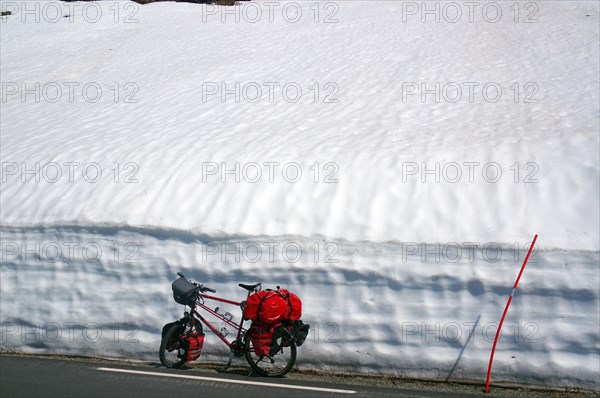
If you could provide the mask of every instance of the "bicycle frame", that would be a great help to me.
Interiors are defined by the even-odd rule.
[[[244,317],[244,305],[246,301],[236,301],[208,294],[217,292],[213,289],[205,286],[186,278],[182,273],[178,272],[180,278],[185,279],[188,283],[176,281],[172,283],[173,297],[177,303],[189,306],[190,310],[184,312],[184,316],[178,321],[172,322],[164,326],[159,352],[160,361],[166,368],[180,368],[184,363],[196,360],[201,353],[192,350],[192,342],[196,350],[201,350],[204,337],[194,333],[203,330],[202,324],[215,334],[230,350],[228,362],[224,369],[228,369],[231,365],[234,358],[244,356],[254,372],[261,375],[274,377],[283,376],[291,370],[296,360],[296,351],[295,334],[286,326],[263,335],[252,336],[252,323],[245,327],[243,322],[250,321]],[[238,322],[234,321],[232,314],[215,309],[210,308],[209,300],[231,305],[241,308],[241,316]],[[261,291],[261,282],[253,285],[239,284],[242,288],[248,290],[247,299],[254,293]],[[227,327],[237,329],[237,333],[234,340],[230,341],[227,337],[230,333]],[[215,318],[209,321],[201,310],[205,311]],[[196,299],[190,302],[191,294],[195,295]],[[218,319],[222,322],[219,326]]]
[[[208,295],[204,293],[200,293],[199,298],[196,302],[196,306],[191,308],[192,322],[192,328],[193,328],[196,317],[203,323],[231,349],[234,342],[239,341],[242,334],[247,332],[247,329],[243,327],[244,319],[242,314],[242,316],[239,323],[234,322],[224,317],[216,312],[205,304],[205,299],[212,300],[238,306],[238,308],[241,304],[241,302],[231,300],[215,296]],[[223,333],[219,330],[210,322],[198,312],[197,307],[201,308],[230,326],[237,329],[236,339],[233,341],[229,341]]]

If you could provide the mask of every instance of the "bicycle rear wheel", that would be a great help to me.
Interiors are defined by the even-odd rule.
[[[272,356],[262,356],[255,354],[249,332],[246,334],[244,346],[245,356],[252,369],[258,374],[269,377],[280,377],[286,374],[291,370],[295,363],[296,357],[296,346],[292,338],[288,343],[290,345],[285,347],[280,347],[279,351]]]
[[[162,364],[168,368],[179,368],[186,362],[186,358],[178,358],[179,346],[180,337],[189,332],[190,327],[189,324],[182,327],[181,325],[173,325],[165,334],[165,335],[161,341],[159,352],[159,357]],[[202,332],[202,326],[196,322],[195,327],[196,331],[200,333]]]

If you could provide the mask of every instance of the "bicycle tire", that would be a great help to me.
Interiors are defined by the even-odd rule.
[[[165,334],[164,338],[162,338],[159,350],[159,357],[162,365],[168,368],[179,368],[186,362],[186,358],[178,358],[177,353],[179,349],[179,339],[189,328],[189,324],[184,326],[183,333],[181,331],[181,326],[177,325],[173,325]],[[167,348],[168,341],[169,342],[174,334],[180,334],[173,340],[177,342]],[[202,333],[202,327],[197,321],[195,328],[197,332]]]
[[[281,347],[280,351],[272,357],[265,357],[256,355],[253,350],[249,331],[245,336],[244,347],[246,359],[253,370],[260,375],[268,377],[281,377],[288,373],[293,367],[296,361],[297,349],[294,339],[290,339],[288,347]],[[266,358],[271,363],[264,362],[262,361]],[[284,351],[289,349],[289,354]]]

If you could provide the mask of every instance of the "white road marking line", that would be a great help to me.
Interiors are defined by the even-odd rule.
[[[96,369],[102,371],[136,374],[151,376],[165,377],[189,379],[237,384],[241,384],[259,386],[278,388],[302,390],[337,393],[344,394],[353,394],[357,391],[351,390],[334,389],[315,387],[270,383],[262,382],[246,381],[230,379],[217,378],[198,376],[175,374],[171,374],[156,372],[151,372],[125,369],[109,368],[100,367]]]

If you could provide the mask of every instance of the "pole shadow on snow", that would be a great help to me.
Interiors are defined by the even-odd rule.
[[[455,362],[452,368],[445,379],[445,382],[448,382],[453,373],[457,367],[458,364],[469,342],[472,338],[479,323],[481,316],[481,314],[479,314],[472,329],[461,350],[456,361]]]

